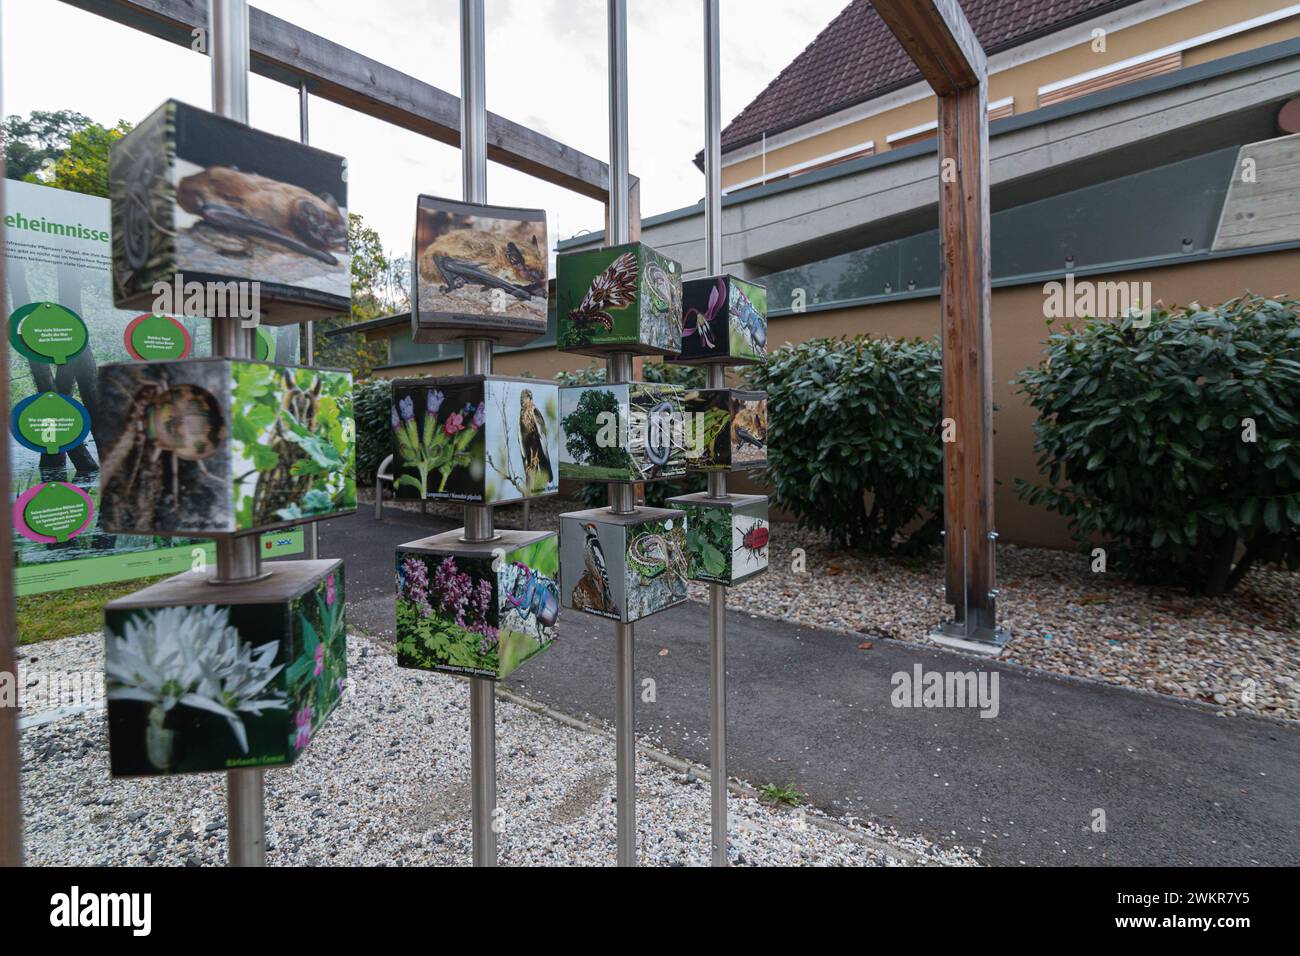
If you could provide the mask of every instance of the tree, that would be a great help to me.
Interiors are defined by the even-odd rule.
[[[67,148],[72,135],[93,124],[89,117],[71,110],[34,111],[26,118],[15,115],[7,117],[0,137],[3,141],[7,178],[23,180],[38,172],[47,161],[51,163],[59,158]]]
[[[107,197],[110,145],[131,130],[131,124],[121,120],[113,127],[107,128],[74,111],[61,110],[56,112],[34,111],[29,117],[11,116],[5,121],[3,133],[7,177],[90,195]]]
[[[109,165],[111,145],[133,128],[127,121],[119,121],[115,127],[109,129],[93,123],[72,135],[64,152],[50,165],[48,174],[29,174],[26,181],[39,182],[52,187],[107,198],[109,191]]]
[[[616,428],[619,418],[619,404],[614,392],[599,389],[594,389],[583,393],[574,411],[564,418],[563,424],[566,436],[566,448],[576,461],[593,466],[626,470],[630,465],[629,453],[617,442],[601,442],[601,432],[608,422],[613,422]]]
[[[349,368],[359,380],[370,377],[375,367],[388,361],[385,341],[370,341],[355,333],[326,337],[325,332],[401,311],[410,306],[394,300],[390,275],[394,261],[384,253],[381,237],[359,214],[349,212],[349,248],[351,256],[351,315],[315,322],[315,360],[318,365]]]

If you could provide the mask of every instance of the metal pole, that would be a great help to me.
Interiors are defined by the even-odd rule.
[[[629,242],[630,212],[628,153],[627,0],[608,0],[608,103],[610,146],[608,207],[609,219],[607,240],[610,246]],[[631,624],[619,623],[616,627],[616,772],[618,865],[630,867],[637,863],[635,765],[634,629]],[[626,514],[635,510],[635,487],[630,484],[610,484],[609,489],[609,507],[612,512]],[[614,353],[607,357],[607,381],[611,383],[631,381],[634,357],[629,353]]]
[[[470,202],[484,202],[486,198],[485,21],[483,0],[460,0],[461,49],[461,149],[463,180],[463,198]],[[470,704],[473,860],[474,866],[496,866],[497,844],[494,820],[496,805],[495,701],[493,681],[482,678],[471,678],[471,700]],[[464,540],[470,542],[491,541],[495,536],[492,507],[479,504],[469,504],[464,507]],[[464,370],[466,374],[491,374],[493,341],[484,337],[464,341]]]
[[[304,145],[309,144],[309,95],[307,83],[302,80],[299,85],[299,104],[300,140]],[[303,365],[310,367],[314,365],[314,322],[308,320],[302,328],[300,334],[304,337],[300,351]],[[304,532],[305,542],[305,555],[308,560],[317,560],[319,548],[318,525],[314,522],[307,524]]]
[[[214,112],[248,124],[249,26],[247,0],[209,0],[208,40],[211,62]],[[229,860],[230,866],[261,866],[265,865],[264,773],[262,769],[241,769],[227,771]],[[262,576],[258,536],[247,535],[238,538],[220,539],[216,542],[217,570],[213,581],[224,584],[254,580]],[[250,358],[255,357],[254,342],[257,328],[243,328],[238,318],[214,318],[212,322],[212,355],[221,357]]]
[[[710,584],[710,704],[712,865],[727,866],[728,825],[726,751],[726,588],[718,584]],[[706,275],[718,275],[722,268],[721,191],[720,178],[720,31],[719,0],[704,0],[705,94],[705,144],[704,157],[706,184],[705,215]],[[708,478],[708,495],[713,498],[727,498],[726,473],[711,473]],[[725,388],[725,366],[709,365],[706,384],[710,388]]]
[[[19,866],[23,861],[22,835],[23,829],[20,796],[19,741],[17,722],[17,706],[0,706],[0,867]],[[0,680],[10,680],[17,688],[17,638],[14,605],[13,554],[10,510],[8,506],[10,485],[9,441],[0,441],[0,480],[4,486],[4,495],[0,498],[7,506],[0,508],[0,635]],[[9,419],[8,336],[0,338],[0,422]],[[0,257],[0,288],[4,288],[4,260]],[[5,162],[0,155],[0,167]]]

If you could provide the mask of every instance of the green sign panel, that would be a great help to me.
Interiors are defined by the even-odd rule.
[[[30,359],[43,363],[63,364],[78,355],[86,346],[89,338],[86,325],[76,313],[61,305],[51,302],[39,302],[16,310],[10,318],[10,339],[15,349]]]
[[[85,409],[79,404],[56,392],[45,392],[21,404],[15,411],[14,424],[18,437],[30,447],[52,454],[67,450],[83,441],[88,428]]]

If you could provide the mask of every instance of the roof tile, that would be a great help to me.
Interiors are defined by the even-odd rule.
[[[725,128],[721,136],[724,151],[756,139],[864,101],[920,79],[918,70],[868,0],[854,0]],[[987,53],[1009,48],[1064,28],[1068,24],[1137,2],[1133,0],[959,0],[972,27]]]

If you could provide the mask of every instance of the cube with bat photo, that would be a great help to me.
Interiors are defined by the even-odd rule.
[[[688,576],[691,580],[728,585],[738,584],[767,569],[769,536],[768,498],[761,495],[731,495],[717,499],[704,492],[668,498],[667,504],[684,511],[687,517],[687,544]]]
[[[557,494],[559,476],[559,385],[534,379],[476,375],[405,379],[393,382],[391,424],[395,444],[394,491],[400,497],[496,504]]]
[[[341,699],[347,676],[347,643],[343,565],[341,560],[276,561],[269,577],[252,583],[215,584],[215,569],[181,573],[105,605],[105,684],[110,767],[113,777],[168,775],[292,764],[307,747]]]
[[[767,353],[767,291],[764,286],[728,275],[690,279],[683,283],[682,337],[680,354],[668,360],[680,364],[712,364],[741,365],[762,362]]]
[[[463,542],[460,528],[404,544],[397,548],[396,648],[399,667],[446,672],[501,680],[553,642],[560,606],[558,587],[558,539],[555,532],[500,530],[491,542]]]
[[[629,514],[617,514],[605,509],[560,514],[560,592],[563,606],[627,624],[687,600],[686,517],[680,509],[640,508]]]
[[[570,386],[560,388],[560,477],[588,481],[651,481],[683,476],[686,471],[690,435],[683,412],[684,388],[670,384],[635,382],[606,385]]]
[[[299,367],[236,359],[208,358],[101,365],[96,423],[101,454],[99,516],[102,531],[139,535],[220,537],[263,532],[350,513],[356,508],[355,441],[351,374],[346,371]]]
[[[418,200],[412,260],[412,336],[418,343],[443,343],[471,337],[487,337],[504,346],[525,345],[546,332],[549,268],[545,210],[515,209],[422,196]]]
[[[556,294],[559,350],[601,356],[615,351],[669,355],[676,354],[681,348],[682,288],[681,265],[641,243],[637,242],[564,254],[557,258]]]
[[[691,426],[693,439],[686,463],[688,472],[735,471],[765,467],[767,462],[767,401],[765,392],[720,388],[687,390],[684,400],[685,410]]]
[[[346,314],[350,308],[350,256],[348,240],[346,161],[341,157],[171,99],[111,147],[109,181],[112,223],[113,303],[120,309],[154,310],[159,294],[154,285],[182,288],[196,282],[211,290],[201,311],[237,317],[234,298],[241,308],[252,301],[251,285],[255,283],[261,324],[282,325]],[[196,308],[187,294],[166,311],[178,313]]]

